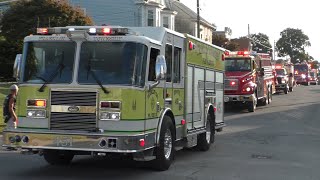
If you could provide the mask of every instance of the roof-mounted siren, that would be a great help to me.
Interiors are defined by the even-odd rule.
[[[116,27],[93,27],[89,29],[88,33],[91,35],[124,35],[129,34],[129,32],[128,28]]]
[[[238,51],[237,54],[239,56],[249,56],[250,53],[247,51]]]

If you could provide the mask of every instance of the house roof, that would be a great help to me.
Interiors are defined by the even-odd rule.
[[[166,3],[170,4],[171,8],[176,11],[178,12],[178,14],[179,16],[179,13],[184,15],[188,16],[188,18],[192,21],[197,21],[197,13],[196,13],[188,7],[182,3],[178,1],[174,0],[166,0]],[[204,24],[210,27],[215,29],[217,28],[214,24],[209,22],[203,18],[201,16],[200,18],[200,23]],[[166,5],[168,8],[167,4]]]

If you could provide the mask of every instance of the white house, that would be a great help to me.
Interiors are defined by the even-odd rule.
[[[169,0],[89,0],[68,0],[72,5],[77,6],[83,9],[87,15],[92,17],[96,25],[109,25],[132,26],[153,26],[157,27],[162,26],[174,30],[175,28],[175,17],[177,13],[169,8],[167,4]]]

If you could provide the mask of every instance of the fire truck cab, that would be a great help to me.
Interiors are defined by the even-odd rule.
[[[311,70],[310,65],[309,65],[306,63],[298,63],[294,65],[294,78],[296,79],[296,83],[299,84],[303,84],[309,86],[310,84],[310,74]]]
[[[318,70],[316,69],[311,69],[310,76],[310,84],[318,85],[319,83],[318,74]]]
[[[267,54],[255,53],[251,53],[251,54],[247,51],[237,51],[235,52],[226,52],[225,65],[226,74],[225,85],[225,98],[224,98],[226,105],[231,104],[238,104],[245,105],[249,112],[254,112],[258,103],[265,105],[270,104],[272,99],[272,95],[275,91],[274,82],[274,77],[272,71],[271,61],[271,57]]]
[[[275,87],[277,92],[283,91],[286,95],[290,91],[289,82],[289,75],[284,65],[280,64],[276,64],[275,67],[276,84]],[[292,86],[291,89],[292,91]]]

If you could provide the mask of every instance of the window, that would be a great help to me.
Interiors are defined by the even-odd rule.
[[[154,11],[152,10],[148,10],[148,17],[147,26],[154,26]]]
[[[165,56],[167,67],[167,80],[165,81],[170,82],[171,82],[172,72],[172,45],[167,44],[166,47],[165,52]]]
[[[149,70],[148,81],[155,81],[156,77],[155,71],[156,59],[159,54],[160,54],[160,50],[152,48],[151,49],[150,57]]]
[[[84,42],[81,47],[79,68],[78,77],[78,82],[81,84],[97,84],[97,80],[98,81],[105,85],[113,84],[120,85],[136,86],[143,87],[145,82],[146,63],[148,50],[147,46],[139,43],[131,42]]]
[[[174,70],[173,74],[174,72],[173,82],[176,83],[180,83],[181,73],[180,75],[181,70],[180,70],[181,54],[181,48],[175,47],[174,50],[174,65],[173,70]]]
[[[25,44],[26,54],[25,66],[24,71],[23,82],[30,83],[41,84],[47,81],[50,83],[71,83],[73,71],[75,51],[76,47],[76,43],[72,42],[29,42]]]
[[[169,28],[169,17],[163,17],[163,27],[168,28]]]

